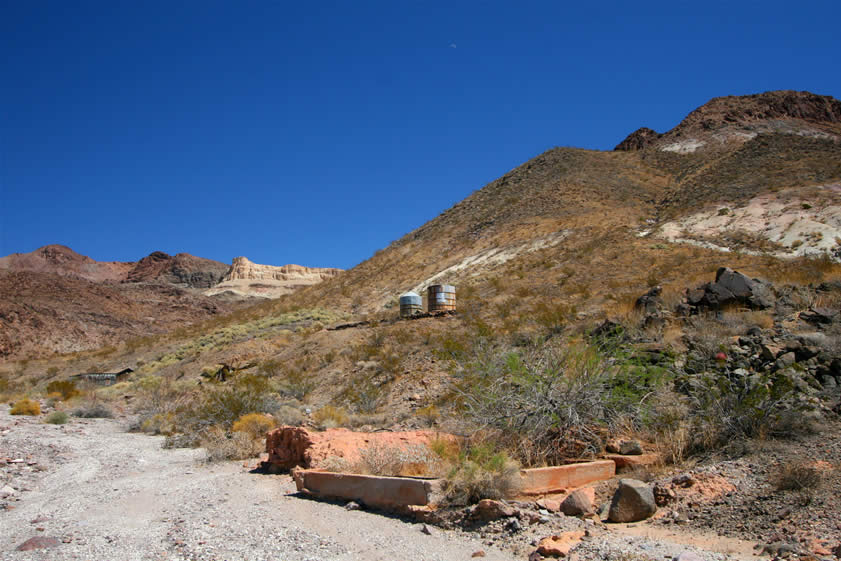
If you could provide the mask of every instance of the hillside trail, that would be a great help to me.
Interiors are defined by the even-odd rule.
[[[48,425],[33,417],[12,417],[0,410],[0,489],[14,488],[16,493],[0,502],[0,559],[100,560],[340,560],[446,560],[469,559],[481,549],[489,560],[526,559],[506,548],[504,539],[487,546],[477,534],[431,528],[429,535],[417,524],[375,513],[345,510],[344,506],[300,498],[289,475],[255,474],[241,462],[206,463],[202,449],[163,449],[162,438],[126,432],[122,422],[109,419],[72,419],[67,425]],[[747,546],[735,548],[700,535],[694,539],[629,525],[601,533],[581,552],[580,559],[599,558],[618,552],[642,551],[654,559],[670,558],[689,548],[707,561],[750,558]],[[17,552],[16,548],[32,537],[56,538],[55,548]]]

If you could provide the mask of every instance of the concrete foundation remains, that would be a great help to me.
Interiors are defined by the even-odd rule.
[[[442,488],[442,480],[333,473],[316,470],[294,470],[293,475],[298,491],[318,497],[358,501],[370,507],[388,510],[400,510],[412,505],[422,506],[439,502]]]
[[[610,460],[595,461],[557,466],[521,470],[523,481],[523,493],[529,495],[556,493],[584,486],[596,482],[612,478],[615,474],[616,463]]]

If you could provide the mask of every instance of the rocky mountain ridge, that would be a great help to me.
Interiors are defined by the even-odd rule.
[[[171,284],[194,288],[209,288],[219,283],[230,268],[226,264],[208,259],[193,256],[186,253],[181,253],[171,256],[163,252],[157,251],[137,262],[123,282],[166,282]]]
[[[279,267],[255,264],[244,258],[234,259],[234,266],[184,253],[173,255],[157,251],[135,262],[99,262],[62,245],[48,245],[29,253],[17,253],[0,258],[0,360],[24,356],[32,357],[55,352],[72,352],[110,345],[131,338],[162,333],[251,305],[254,297],[275,298],[304,286],[309,286],[338,274],[339,269],[321,269],[290,265]],[[219,282],[230,276],[228,284]]]
[[[785,90],[744,96],[729,96],[717,97],[691,112],[674,128],[664,133],[659,133],[647,127],[640,128],[632,133],[616,146],[616,151],[631,151],[642,150],[650,146],[663,151],[679,153],[691,153],[701,148],[710,149],[729,143],[743,143],[754,138],[759,134],[775,133],[792,134],[808,137],[841,140],[841,101],[829,96],[817,95],[809,92]]]

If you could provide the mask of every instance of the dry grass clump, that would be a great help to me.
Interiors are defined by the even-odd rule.
[[[214,426],[205,430],[200,440],[200,446],[206,450],[206,461],[211,462],[229,460],[240,460],[250,458],[259,454],[263,448],[262,441],[255,440],[247,432],[227,431],[222,426]]]
[[[504,452],[496,450],[494,446],[487,443],[481,443],[470,447],[465,451],[460,452],[446,478],[445,494],[448,502],[459,505],[475,503],[483,499],[496,499],[511,498],[517,495],[522,488],[522,480],[519,463],[512,459]]]
[[[323,428],[332,428],[346,425],[349,421],[349,415],[345,409],[328,404],[313,413],[312,417],[316,424]]]
[[[258,413],[250,413],[239,418],[232,426],[232,431],[245,433],[255,440],[265,438],[266,434],[277,426],[277,421],[270,415]]]
[[[74,417],[87,418],[114,418],[114,413],[111,408],[102,402],[93,401],[91,402],[85,403],[73,409],[72,414]]]
[[[433,476],[441,474],[442,460],[430,448],[422,444],[415,444],[403,446],[373,443],[359,451],[360,461],[354,468],[355,472],[373,475],[390,476]]]
[[[10,415],[21,415],[36,416],[41,414],[41,408],[39,402],[28,398],[24,398],[14,403],[10,411]]]
[[[777,491],[781,491],[788,490],[799,491],[815,489],[820,486],[824,478],[824,474],[820,467],[812,463],[801,461],[779,464],[776,472],[771,477],[771,481]]]
[[[82,394],[77,388],[75,382],[71,380],[55,380],[46,385],[46,391],[49,395],[58,394],[61,400],[67,400]]]

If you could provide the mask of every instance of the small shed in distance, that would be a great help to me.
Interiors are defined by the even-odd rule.
[[[111,385],[117,382],[122,377],[130,373],[134,372],[134,370],[130,368],[126,368],[118,372],[112,373],[86,373],[71,375],[70,378],[73,379],[89,381],[99,385]]]

